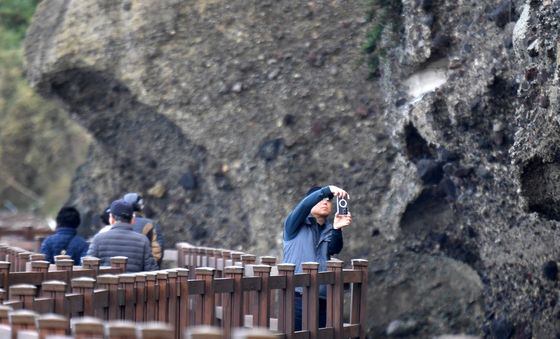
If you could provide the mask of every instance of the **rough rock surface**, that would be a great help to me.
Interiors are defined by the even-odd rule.
[[[260,254],[280,254],[282,218],[310,185],[333,183],[349,189],[355,223],[345,233],[345,249],[340,258],[364,257],[370,261],[369,334],[373,337],[430,337],[452,333],[501,338],[550,338],[559,334],[557,297],[557,241],[559,176],[558,135],[557,14],[560,4],[552,1],[529,1],[526,5],[521,1],[402,1],[401,22],[382,39],[387,49],[378,81],[367,81],[368,70],[360,50],[368,25],[363,2],[327,1],[161,1],[57,0],[41,2],[27,37],[28,81],[45,95],[61,98],[72,114],[95,138],[88,160],[75,176],[71,200],[93,219],[114,198],[128,190],[147,192],[150,211],[162,221],[170,243],[178,240],[250,250]]]

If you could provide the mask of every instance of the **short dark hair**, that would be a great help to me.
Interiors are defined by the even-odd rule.
[[[130,223],[132,219],[132,215],[131,217],[123,216],[119,216],[113,215],[114,219],[118,222],[125,223]]]
[[[61,208],[56,217],[57,227],[69,227],[76,228],[80,225],[81,221],[80,215],[77,209],[71,206]]]

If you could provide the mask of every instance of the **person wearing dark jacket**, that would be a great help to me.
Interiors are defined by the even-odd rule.
[[[54,263],[54,256],[64,254],[71,256],[75,265],[79,265],[81,262],[81,257],[86,255],[88,248],[87,242],[81,237],[77,235],[77,229],[81,222],[80,213],[73,207],[62,207],[58,213],[56,219],[57,226],[54,234],[48,237],[42,242],[40,250],[41,253],[45,254],[47,262]]]
[[[157,270],[158,267],[152,255],[151,250],[150,243],[145,236],[134,231],[132,225],[134,222],[134,215],[132,205],[123,200],[116,200],[111,204],[109,220],[112,227],[107,231],[102,233],[98,233],[93,239],[88,251],[86,255],[96,257],[101,259],[101,265],[110,265],[110,258],[116,256],[125,256],[128,258],[127,265],[127,272],[136,272]]]
[[[291,212],[284,222],[283,243],[283,262],[295,264],[295,273],[302,272],[301,264],[305,262],[319,262],[319,271],[325,271],[327,262],[331,256],[340,252],[343,246],[342,229],[351,224],[352,218],[351,214],[343,215],[335,215],[333,225],[326,220],[332,212],[332,198],[336,196],[342,198],[349,198],[348,193],[340,188],[332,185],[323,187],[312,187]],[[296,288],[295,299],[295,331],[301,330],[302,322],[302,301],[301,288]],[[324,327],[326,323],[326,286],[321,285],[319,292],[319,326]]]
[[[151,219],[144,217],[144,198],[138,193],[131,192],[133,193],[128,193],[123,196],[123,200],[124,200],[132,205],[135,215],[135,221],[133,224],[133,229],[137,232],[145,235],[151,243],[152,253],[159,267],[160,266],[163,258],[164,244],[164,239],[160,224]]]

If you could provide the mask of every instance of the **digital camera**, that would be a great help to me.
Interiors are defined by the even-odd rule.
[[[349,214],[348,202],[347,200],[343,198],[337,197],[337,214],[341,215],[345,215]]]

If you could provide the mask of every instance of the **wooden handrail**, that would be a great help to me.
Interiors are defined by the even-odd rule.
[[[31,262],[27,265],[31,272],[9,272],[10,263],[0,266],[1,282],[8,290],[6,303],[15,309],[24,308],[41,314],[53,312],[66,317],[96,316],[105,321],[124,320],[141,322],[152,321],[166,322],[173,326],[173,338],[184,338],[185,329],[200,325],[221,326],[225,338],[232,338],[234,328],[248,324],[274,329],[276,334],[291,338],[303,336],[311,338],[328,338],[365,337],[368,264],[366,260],[352,260],[352,268],[343,268],[343,261],[333,260],[327,263],[328,271],[318,272],[318,263],[303,263],[303,273],[294,274],[295,268],[294,264],[276,264],[275,257],[262,257],[258,260],[254,255],[220,249],[202,248],[181,245],[178,249],[178,260],[186,267],[153,272],[123,273],[126,258],[118,258],[114,269],[121,274],[105,274],[108,268],[98,267],[99,261],[94,258],[84,258],[84,267],[69,265],[68,259],[59,258],[56,267],[64,270],[46,271],[44,261]],[[303,330],[294,333],[294,292],[296,287],[302,288]],[[319,329],[318,316],[319,287],[322,283],[327,286],[327,326]],[[344,316],[344,284],[350,285],[350,318]],[[12,256],[26,261],[26,255],[18,255]],[[24,287],[13,283],[32,282]],[[215,267],[199,267],[203,264],[211,264]],[[11,249],[5,248],[8,257]]]

